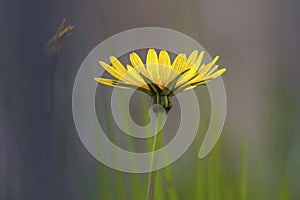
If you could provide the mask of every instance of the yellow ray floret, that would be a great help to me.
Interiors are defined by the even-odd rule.
[[[222,75],[226,70],[226,68],[219,69],[219,65],[215,65],[219,58],[217,55],[209,64],[202,63],[204,55],[203,51],[199,53],[197,50],[193,51],[188,57],[182,53],[176,56],[172,63],[169,53],[165,50],[160,50],[159,54],[153,49],[149,49],[144,63],[141,58],[137,53],[133,52],[129,55],[129,59],[132,64],[124,66],[116,57],[112,56],[110,58],[111,65],[99,60],[99,64],[107,71],[116,79],[98,78],[93,79],[98,82],[109,86],[125,88],[139,88],[143,91],[149,94],[156,93],[160,91],[164,91],[168,87],[172,92],[192,89]]]

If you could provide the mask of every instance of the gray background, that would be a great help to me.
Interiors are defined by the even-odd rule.
[[[0,189],[0,199],[96,199],[93,191],[103,190],[112,186],[113,182],[104,183],[95,181],[95,172],[99,167],[105,175],[110,176],[115,172],[106,168],[96,161],[81,144],[74,127],[71,110],[71,101],[72,87],[76,72],[82,61],[92,48],[109,36],[128,29],[143,26],[160,26],[180,31],[192,37],[202,44],[212,56],[221,55],[220,64],[228,67],[228,71],[224,77],[228,100],[228,114],[224,133],[221,139],[229,162],[237,162],[240,139],[245,137],[249,147],[249,173],[255,175],[249,180],[261,184],[261,199],[274,199],[272,193],[277,187],[276,183],[287,162],[291,173],[290,177],[291,199],[299,199],[300,174],[298,170],[300,165],[299,156],[299,95],[299,69],[298,56],[300,48],[299,2],[295,0],[281,1],[266,0],[240,1],[236,0],[200,1],[191,0],[187,1],[125,1],[121,0],[103,1],[48,1],[0,0]],[[54,61],[47,59],[43,48],[45,43],[54,33],[62,18],[66,18],[68,22],[77,26],[73,33],[64,43],[58,60],[54,80],[54,109],[48,114],[49,92],[49,78],[53,69],[45,66],[54,65]],[[178,170],[185,164],[179,161]]]

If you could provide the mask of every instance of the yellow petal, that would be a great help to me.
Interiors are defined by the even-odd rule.
[[[186,87],[188,88],[183,89],[185,90],[183,91],[192,89],[200,85],[206,84],[209,80],[204,79],[201,75],[198,75],[196,78],[191,81],[188,82],[183,85],[179,87]],[[186,86],[190,85],[189,87]],[[198,84],[195,84],[196,83]],[[193,84],[195,85],[192,85]]]
[[[199,84],[188,87],[183,90],[185,91],[190,90],[196,88],[197,86],[205,84],[205,82],[200,84]]]
[[[195,62],[198,54],[198,52],[199,51],[195,50],[189,55],[191,56],[189,56],[187,61],[191,64],[194,65]]]
[[[145,66],[144,65],[144,64],[141,59],[139,55],[137,53],[133,52],[129,55],[131,56],[129,57],[131,62],[133,66],[137,68]]]
[[[214,61],[212,61],[204,66],[203,66],[199,69],[199,73],[204,77],[207,73],[217,61],[219,58],[219,56],[217,56],[212,60]]]
[[[190,65],[187,61],[186,54],[181,54],[183,55],[183,59],[181,65],[179,69],[179,73],[183,72],[184,71],[188,68],[190,67]]]
[[[122,63],[115,57],[114,56],[110,56],[110,60],[112,64],[113,67],[118,71],[123,74],[124,73],[126,73],[126,70]]]
[[[100,83],[107,84],[105,85],[113,86],[116,81],[117,83],[117,80],[108,79],[104,78],[94,78],[94,80]]]
[[[170,70],[170,74],[167,81],[168,83],[172,81],[178,74],[178,73],[182,72],[180,70],[185,61],[186,55],[182,53],[181,53],[177,55],[174,60],[171,66]]]
[[[170,57],[167,51],[165,50],[161,50],[159,54],[159,73],[161,77],[161,84],[166,87],[169,82],[168,83],[168,79],[170,75],[170,71],[171,65]]]
[[[184,91],[192,89],[198,86],[193,85],[195,86],[186,87],[188,88],[184,89]]]
[[[158,67],[158,57],[156,51],[153,49],[149,49],[147,54],[146,63],[147,66],[146,67],[152,80],[155,82],[156,82],[161,79],[160,78]]]
[[[102,61],[99,61],[99,64],[109,73],[116,78],[119,79],[123,76],[122,75],[119,71],[116,71],[113,67]]]
[[[134,52],[131,53],[129,58],[132,64],[136,71],[137,70],[138,72],[142,72],[145,76],[149,77],[149,75],[147,71],[143,62],[138,54]]]
[[[130,77],[130,74],[127,74],[127,72],[125,69],[125,73],[122,73],[118,71],[114,68],[106,63],[102,61],[99,61],[99,64],[103,66],[105,70],[111,74],[111,75],[120,80],[124,82],[125,83],[134,84],[132,85],[137,85],[139,88],[140,84],[137,80],[136,80]]]
[[[146,63],[147,65],[154,64],[158,64],[158,57],[156,51],[153,49],[149,49],[148,51]]]
[[[171,65],[170,57],[167,51],[165,50],[161,50],[159,54],[159,64],[161,65],[170,67]]]
[[[197,72],[197,69],[194,64],[195,64],[197,58],[198,52],[197,50],[194,50],[190,55],[185,65],[186,65],[183,70],[188,69],[190,70],[188,71],[180,78],[176,84],[176,87],[183,85],[185,83],[195,76]],[[203,57],[203,54],[201,51],[202,55]]]
[[[102,84],[114,87],[125,88],[129,89],[130,87],[119,86],[117,83],[117,80],[108,79],[104,78],[94,78],[94,80]]]
[[[127,65],[128,72],[127,73],[125,76],[129,77],[127,78],[133,81],[131,82],[134,82],[134,85],[138,87],[142,87],[146,85],[146,83],[142,77],[140,76],[139,72],[134,69],[136,68],[131,67],[133,66]]]
[[[226,68],[223,68],[219,70],[211,75],[207,76],[204,78],[200,75],[188,83],[189,84],[191,84],[202,81],[203,80],[207,80],[204,82],[202,82],[193,86],[189,87],[184,90],[187,90],[192,89],[200,85],[202,85],[220,76],[225,72],[226,72]],[[182,85],[184,86],[188,85],[186,84]]]
[[[222,75],[222,74],[226,72],[226,68],[223,68],[219,70],[211,75],[207,77],[204,78],[208,79],[214,79]]]
[[[135,69],[132,67],[133,66],[127,65],[127,69],[129,73],[131,71]]]
[[[192,79],[191,79],[193,76],[190,78],[188,82],[183,84],[184,85],[180,85],[180,87],[184,86],[188,86],[186,85],[191,84],[204,80],[203,76],[197,72],[194,74],[194,78]]]
[[[204,51],[202,51],[199,55],[197,59],[194,64],[195,68],[198,68],[200,65],[203,59],[204,55]]]
[[[179,87],[183,85],[189,84],[188,81],[193,78],[196,75],[197,71],[195,67],[194,69],[193,65],[189,70],[189,71],[186,72],[177,82],[175,87]]]
[[[180,70],[182,66],[183,65],[186,58],[186,55],[182,53],[180,54],[178,54],[174,60],[172,64],[172,68],[174,71],[175,69],[177,73],[178,73],[182,72]]]
[[[140,75],[140,71],[136,69],[138,68],[134,68],[130,65],[128,65],[126,66],[128,71],[125,76],[128,77],[126,78],[132,81],[130,82],[134,83],[132,84],[138,87],[142,87],[146,89],[148,89],[148,87],[146,83],[142,77]]]
[[[211,75],[212,73],[216,71],[219,66],[220,65],[216,65],[214,68],[209,71],[206,75],[207,76]]]

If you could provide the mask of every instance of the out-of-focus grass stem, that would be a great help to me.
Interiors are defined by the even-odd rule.
[[[123,199],[127,196],[126,195],[125,191],[124,186],[125,181],[124,183],[123,177],[121,172],[115,172],[115,173],[117,184],[116,183],[118,199]],[[112,123],[109,117],[107,117],[108,134],[112,136],[112,140],[115,141],[116,141],[115,134],[114,130],[112,126]],[[110,115],[107,109],[110,107],[106,105],[103,106],[106,116]],[[118,159],[114,153],[113,151],[113,157],[116,159]]]
[[[157,161],[158,157],[157,153],[155,151],[159,146],[163,132],[162,130],[157,130],[157,128],[158,128],[162,127],[162,123],[164,123],[166,117],[166,113],[163,109],[163,112],[161,109],[156,112],[156,129],[155,131],[158,132],[154,137],[153,139],[152,158],[152,171],[150,172],[149,179],[147,195],[147,200],[153,200],[154,198],[154,192],[156,180],[156,171],[155,169],[157,165]]]
[[[132,190],[133,198],[136,199],[140,199],[141,197],[141,190],[137,188],[141,187],[140,186],[139,175],[137,174],[131,174]],[[131,151],[135,151],[135,146],[131,137],[127,136],[126,137],[126,145],[129,146],[129,147]],[[125,114],[125,110],[123,109],[129,109],[128,105],[122,105],[121,108],[123,108],[121,111],[121,116],[125,116],[123,118],[125,121],[126,122]],[[123,102],[127,102],[124,100],[124,96],[122,94],[118,93],[118,97],[120,101],[119,101],[121,105]],[[129,123],[124,124],[127,126],[126,129],[132,131],[131,128],[131,124]],[[135,161],[133,160],[129,163],[132,163],[133,171],[135,166]]]
[[[166,184],[164,188],[166,188],[167,198],[167,199],[172,200],[176,200],[178,199],[177,194],[175,187],[174,180],[172,174],[172,172],[170,166],[166,166],[162,171],[163,175],[164,175],[165,183]],[[166,163],[168,160],[167,156],[164,151],[163,154],[163,158]],[[164,141],[163,137],[162,136],[161,142],[163,145]]]
[[[240,200],[247,200],[247,189],[248,171],[248,154],[247,149],[248,149],[246,141],[245,141],[243,137],[241,144],[240,157],[240,182],[239,186],[240,194]]]

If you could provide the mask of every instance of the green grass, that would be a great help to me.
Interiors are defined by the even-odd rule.
[[[270,165],[268,158],[264,152],[260,154],[254,154],[249,142],[249,138],[237,134],[234,142],[228,142],[226,129],[217,144],[209,155],[203,159],[198,158],[198,152],[202,142],[203,132],[206,126],[202,124],[198,134],[194,142],[187,152],[177,161],[170,166],[157,171],[157,178],[155,188],[154,199],[163,200],[222,200],[250,200],[254,199],[263,200],[271,200],[275,199],[282,200],[297,199],[299,192],[292,189],[294,187],[291,182],[291,159],[286,159],[287,155],[280,159],[282,170],[276,171]],[[119,200],[141,200],[146,199],[149,173],[139,174],[133,174],[120,172],[106,167],[99,163],[97,170],[96,182],[100,189],[91,186],[88,179],[84,177],[84,172],[80,172],[82,177],[81,188],[86,192],[82,193],[90,199]],[[137,140],[126,137],[124,140],[127,149],[135,151],[140,147]],[[148,122],[148,104],[142,104],[140,110],[144,123]],[[112,121],[108,121],[106,125],[113,141],[117,136]],[[144,149],[152,149],[152,139],[146,140]],[[275,171],[278,180],[269,176]],[[269,174],[265,173],[265,169],[274,171]],[[144,102],[146,97],[141,95],[141,101]],[[165,129],[163,134],[171,134]],[[149,129],[144,132],[149,135]],[[235,148],[229,145],[235,143]],[[120,103],[124,102],[120,96]],[[205,117],[201,119],[206,123]]]
[[[184,198],[201,200],[236,199],[247,200],[247,155],[246,145],[242,144],[240,160],[240,173],[238,174],[234,184],[230,186],[227,185],[228,181],[227,180],[226,174],[223,170],[221,160],[222,155],[221,150],[221,144],[219,141],[218,144],[207,158],[201,160],[196,157],[187,164],[182,174],[174,174],[170,166],[158,171],[157,174],[157,178],[155,186],[155,193],[154,195],[155,199],[164,200],[162,199],[171,200],[175,200]],[[112,176],[113,180],[109,180],[115,184],[115,194],[110,197],[111,198],[137,200],[146,199],[147,186],[149,174],[130,174],[114,171],[115,176]],[[179,184],[182,180],[187,181],[182,177],[185,174],[192,174],[193,179],[189,182],[183,183],[187,185],[183,191]],[[147,110],[146,105],[142,106],[143,117],[145,122],[147,121],[148,110]],[[126,143],[129,149],[134,150],[135,148],[133,142],[128,139],[127,138]],[[196,155],[199,148],[199,144],[195,144],[195,151],[190,152],[188,153]],[[147,140],[147,148],[148,150],[152,148],[152,140]],[[190,171],[188,165],[195,165],[194,171]],[[108,128],[111,130],[109,134],[113,134],[113,128]],[[100,181],[105,182],[107,178]],[[99,199],[101,199],[102,195],[99,195]],[[112,122],[108,122],[108,126]],[[228,180],[232,179],[231,176]],[[109,196],[107,193],[105,196]]]

